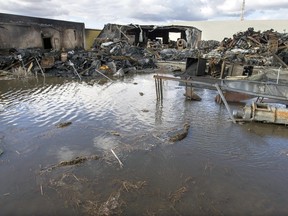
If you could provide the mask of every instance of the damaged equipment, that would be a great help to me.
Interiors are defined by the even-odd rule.
[[[242,111],[234,111],[233,114],[235,118],[238,118],[235,120],[242,121],[257,121],[271,123],[288,125],[288,109],[286,108],[278,107],[263,103],[258,103],[254,102],[250,105],[246,105],[243,109]]]

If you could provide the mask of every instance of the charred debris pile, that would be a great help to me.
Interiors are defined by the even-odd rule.
[[[254,31],[254,28],[248,28],[246,31],[235,34],[230,38],[224,38],[217,47],[210,43],[206,44],[202,50],[208,50],[202,53],[202,57],[207,60],[209,67],[209,72],[211,76],[224,78],[231,76],[250,76],[266,70],[272,71],[275,69],[287,69],[288,59],[288,33],[281,33],[277,32],[272,29],[261,32],[262,31]]]
[[[103,76],[100,74],[115,75],[117,74],[122,75],[127,72],[139,70],[144,70],[148,68],[155,68],[156,66],[153,60],[145,54],[145,50],[138,47],[126,46],[124,42],[119,42],[104,46],[94,51],[86,51],[81,49],[54,51],[48,51],[37,49],[11,50],[9,54],[4,56],[0,56],[0,73],[3,75],[13,74],[19,77],[19,67],[24,68],[27,74],[45,74],[46,76],[69,77],[81,78]],[[118,49],[118,55],[113,55],[110,51],[110,49],[121,46],[121,55]]]
[[[0,52],[0,67],[1,75],[17,73],[20,67],[25,69],[22,75],[27,73],[48,75],[63,77],[73,77],[77,78],[94,77],[113,76],[122,76],[127,73],[133,72],[153,72],[157,65],[158,59],[172,59],[183,60],[192,55],[201,37],[201,31],[193,27],[175,26],[148,26],[130,24],[129,25],[106,24],[103,29],[95,40],[93,46],[88,50],[81,49],[65,50],[22,49],[14,49],[6,50],[6,53]],[[178,33],[178,40],[173,41],[169,39],[169,33]],[[174,51],[179,49],[179,53]]]
[[[230,38],[225,38],[220,42],[212,40],[208,41],[201,41],[201,31],[193,27],[181,26],[147,26],[130,24],[130,25],[107,24],[95,40],[93,46],[89,51],[82,49],[64,50],[22,49],[10,49],[0,53],[0,76],[18,73],[19,78],[19,68],[24,69],[24,74],[30,73],[63,77],[73,77],[81,79],[87,77],[103,77],[103,74],[109,76],[124,76],[124,74],[138,72],[154,72],[159,61],[179,61],[186,62],[186,72],[189,71],[189,59],[196,59],[197,68],[203,71],[198,74],[194,71],[192,75],[208,75],[216,77],[224,76],[242,75],[248,72],[250,75],[254,67],[258,66],[269,67],[273,66],[278,67],[287,68],[288,60],[288,34],[275,32],[273,29],[262,32],[250,28],[246,31],[237,33]],[[170,40],[171,33],[177,33],[179,37],[174,40]],[[236,64],[242,67],[236,71],[234,65]],[[200,58],[205,66],[199,67]],[[223,70],[223,62],[225,62],[225,66]]]

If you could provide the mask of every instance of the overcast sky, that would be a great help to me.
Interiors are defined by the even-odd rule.
[[[164,25],[179,21],[194,21],[217,20],[240,20],[242,4],[243,0],[153,0],[0,0],[0,12],[5,13],[39,17],[72,21],[80,22],[84,22],[86,28],[103,28],[104,24],[108,23],[127,24],[133,23],[136,24],[145,24]],[[245,7],[245,12],[244,19],[249,20],[269,20],[284,19],[288,20],[288,0],[246,0]]]

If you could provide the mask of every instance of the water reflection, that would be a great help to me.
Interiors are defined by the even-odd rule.
[[[40,214],[57,215],[97,215],[106,207],[126,215],[144,214],[151,215],[237,215],[250,214],[272,215],[287,214],[286,204],[288,200],[286,187],[288,151],[287,144],[287,128],[283,126],[252,123],[241,125],[232,123],[224,106],[220,106],[214,102],[215,91],[200,89],[196,90],[202,101],[186,101],[183,95],[184,89],[175,82],[164,81],[164,101],[156,101],[153,74],[133,76],[100,86],[96,81],[70,81],[51,78],[46,78],[45,83],[29,81],[24,82],[18,80],[0,81],[0,147],[5,153],[1,155],[0,200],[3,215],[36,215]],[[187,137],[180,142],[169,143],[157,135],[166,135],[169,130],[182,126],[186,122],[191,123]],[[60,167],[50,172],[39,173],[41,169],[82,156],[88,157],[97,154],[101,160],[88,160],[74,166]],[[121,169],[116,159],[111,152],[112,148],[125,166]],[[68,127],[56,128],[57,123],[72,121]],[[22,210],[14,210],[15,205]],[[236,103],[232,108],[239,108]]]

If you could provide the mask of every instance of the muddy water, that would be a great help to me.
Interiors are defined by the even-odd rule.
[[[241,125],[232,123],[224,106],[220,106],[214,102],[215,91],[200,89],[196,91],[203,99],[199,102],[184,101],[184,89],[175,82],[169,81],[164,83],[164,103],[157,102],[152,74],[147,75],[137,75],[102,85],[92,81],[86,82],[69,81],[49,78],[45,82],[32,80],[20,81],[0,81],[0,148],[5,151],[0,157],[0,203],[1,215],[96,215],[100,214],[145,215],[275,215],[288,214],[288,189],[287,185],[288,141],[287,127],[257,123],[252,123]],[[181,127],[187,122],[191,124],[187,137],[181,141],[174,143],[167,142],[167,132]],[[82,163],[68,166],[57,166],[62,161],[71,161],[77,157],[89,158]],[[112,148],[124,165],[122,169],[111,150]],[[71,122],[67,127],[56,127],[60,123]],[[94,155],[100,156],[98,160],[90,159]],[[231,107],[238,108],[239,104]]]

